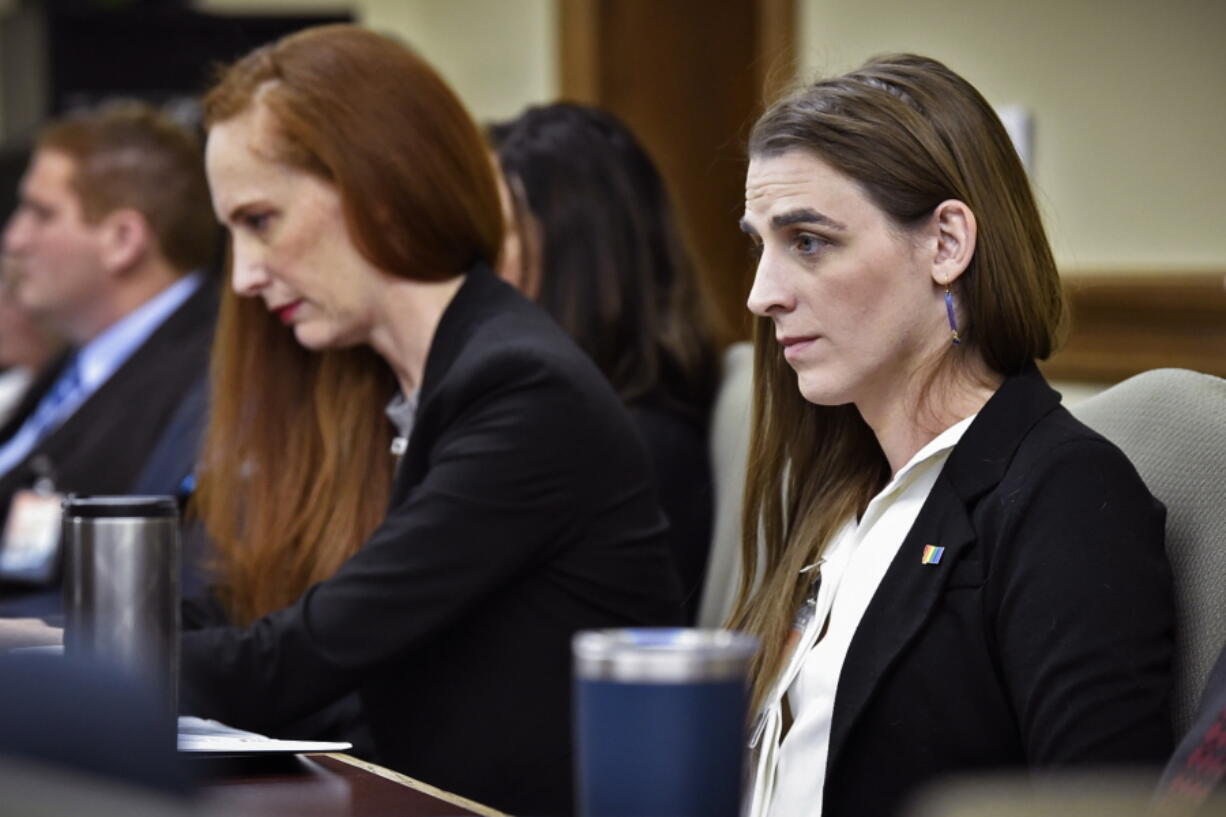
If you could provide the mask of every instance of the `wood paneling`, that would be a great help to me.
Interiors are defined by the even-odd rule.
[[[751,274],[747,253],[748,244],[735,225],[742,211],[746,144],[749,128],[763,107],[764,95],[792,82],[795,0],[560,0],[560,44],[561,86],[564,98],[603,106],[627,122],[640,138],[665,176],[704,283],[733,336],[748,335],[748,314],[744,305]]]
[[[734,225],[742,212],[747,132],[766,102],[795,81],[796,0],[560,0],[560,59],[563,97],[608,108],[632,127],[658,163],[668,183],[707,288],[734,337],[748,335],[748,313],[744,305],[752,273],[745,240]],[[1151,275],[1070,276],[1066,282],[1072,316],[1066,346],[1042,367],[1050,378],[1112,383],[1149,368],[1176,366],[1226,376],[1226,297],[1221,273],[1171,274],[1156,271]]]
[[[1070,306],[1070,331],[1064,347],[1042,367],[1048,378],[1113,383],[1150,368],[1181,367],[1226,377],[1226,292],[1221,271],[1201,274],[1157,273],[1146,275],[1115,275],[1068,277],[1065,286]]]
[[[599,87],[601,73],[600,66],[601,42],[599,35],[601,0],[560,0],[559,30],[559,50],[560,84],[562,96],[570,101],[599,105],[600,96]]]
[[[768,103],[777,98],[794,84],[797,78],[796,45],[795,36],[798,26],[795,0],[757,0],[757,52],[755,66],[756,81],[762,99]]]

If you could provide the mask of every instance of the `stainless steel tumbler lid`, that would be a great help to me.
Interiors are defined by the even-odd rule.
[[[744,679],[750,661],[758,648],[757,638],[736,631],[675,628],[641,628],[585,631],[577,633],[572,640],[575,674],[578,679],[649,683],[682,683]]]
[[[89,518],[152,518],[173,517],[178,514],[178,504],[173,496],[96,496],[70,495],[62,501],[62,510],[64,517]]]

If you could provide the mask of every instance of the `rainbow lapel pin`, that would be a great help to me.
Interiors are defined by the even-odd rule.
[[[925,545],[922,556],[921,563],[925,565],[933,564],[937,564],[941,561],[945,548],[943,547],[931,545]]]

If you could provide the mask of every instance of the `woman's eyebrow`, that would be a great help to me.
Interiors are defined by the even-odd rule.
[[[834,230],[847,231],[847,226],[811,208],[797,208],[771,217],[772,228],[777,229],[799,223],[818,224]]]
[[[258,209],[259,204],[258,200],[250,200],[248,201],[243,201],[231,207],[228,212],[225,223],[235,223],[246,214],[249,210]]]

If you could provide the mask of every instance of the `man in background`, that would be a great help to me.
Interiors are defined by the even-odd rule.
[[[199,143],[193,134],[146,105],[125,102],[75,114],[49,125],[39,137],[21,186],[19,204],[4,230],[3,249],[21,306],[70,343],[68,349],[43,370],[0,433],[0,519],[6,520],[0,548],[0,581],[52,582],[59,558],[47,511],[63,493],[122,494],[133,490],[151,453],[175,417],[184,415],[184,395],[201,401],[216,307],[216,288],[204,273],[216,246],[216,234]],[[180,459],[191,462],[198,437],[198,428],[182,435],[181,444],[189,449]],[[15,595],[14,585],[0,583],[0,614]],[[174,494],[177,484],[150,486],[146,480],[141,489]]]

